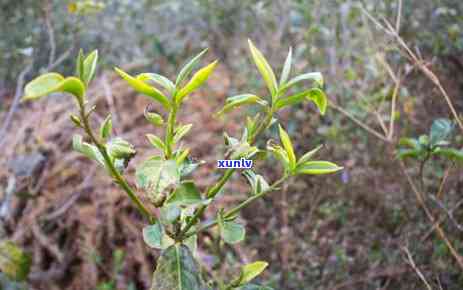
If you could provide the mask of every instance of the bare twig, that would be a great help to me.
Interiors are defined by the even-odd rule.
[[[8,218],[10,211],[10,205],[16,186],[16,178],[14,175],[10,175],[8,179],[8,183],[5,192],[4,198],[0,204],[0,219],[3,218]]]
[[[396,22],[395,30],[398,32],[400,32],[400,28],[402,13],[402,7],[403,5],[402,0],[399,0],[398,3],[397,15]]]
[[[387,143],[389,143],[389,141],[386,136],[385,136],[377,131],[356,118],[351,114],[333,102],[330,101],[329,104],[332,108],[341,113],[344,115],[363,129],[383,141]]]
[[[454,118],[458,124],[463,133],[463,123],[455,109],[450,97],[446,91],[441,84],[439,79],[427,66],[420,56],[418,56],[414,53],[400,36],[398,31],[391,25],[387,19],[383,18],[382,17],[383,25],[369,13],[365,8],[361,6],[362,12],[374,23],[382,30],[388,35],[394,37],[399,45],[404,51],[407,57],[415,66],[419,68],[422,72],[439,90],[443,96]]]
[[[51,22],[51,12],[52,8],[51,6],[51,2],[48,0],[45,4],[44,10],[45,14],[45,23],[49,40],[50,49],[48,63],[48,67],[51,67],[54,62],[55,62],[56,52],[56,43],[54,31],[53,26]]]
[[[406,255],[407,257],[406,261],[413,269],[416,272],[418,276],[426,286],[426,287],[428,290],[432,290],[432,288],[425,278],[423,274],[416,265],[410,252],[407,247],[403,247],[402,249]]]
[[[409,173],[407,172],[403,161],[399,160],[399,164],[402,172],[405,176],[411,188],[414,193],[419,204],[424,211],[427,217],[432,224],[435,224],[435,230],[439,237],[445,242],[451,253],[457,262],[461,270],[463,271],[463,259],[453,246],[447,237],[445,233],[438,223],[436,223],[435,219],[430,210],[427,206],[424,199],[423,194],[418,190]]]
[[[56,244],[52,243],[48,237],[43,234],[39,226],[36,222],[32,222],[32,231],[35,237],[38,241],[42,247],[46,248],[60,263],[62,263],[64,259],[64,255],[61,251],[57,246]]]
[[[113,128],[118,128],[117,124],[118,120],[117,111],[115,107],[113,95],[111,87],[109,83],[106,75],[101,76],[101,83],[105,93],[105,97],[109,107],[111,115],[112,122],[113,124]]]
[[[5,135],[9,127],[12,120],[14,114],[18,108],[21,96],[22,96],[23,88],[25,80],[26,75],[31,71],[33,65],[31,64],[27,65],[20,73],[18,77],[14,99],[9,111],[4,122],[3,121],[3,125],[0,130],[0,147],[3,145],[6,140]]]

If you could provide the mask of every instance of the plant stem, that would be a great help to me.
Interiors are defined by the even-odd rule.
[[[235,171],[235,169],[227,169],[218,182],[211,187],[206,193],[206,197],[211,199],[215,197],[217,193],[221,190],[231,177]],[[194,225],[198,222],[200,218],[207,208],[208,205],[203,205],[198,208],[193,216],[187,224],[180,234],[180,239],[183,239],[191,228]],[[264,121],[260,123],[258,127],[252,136],[248,140],[249,144],[254,143],[255,139],[260,133],[267,128],[271,121],[273,116],[274,111],[273,107],[268,110],[267,115]]]
[[[119,185],[127,194],[131,200],[135,205],[140,213],[148,219],[151,224],[155,223],[156,219],[145,207],[138,198],[133,190],[124,178],[115,167],[107,151],[105,146],[97,139],[92,130],[89,124],[88,115],[85,110],[85,105],[81,103],[79,104],[80,110],[80,114],[82,121],[83,128],[86,133],[102,155],[105,161],[106,165],[114,179],[115,183]]]
[[[166,159],[170,159],[172,155],[173,147],[172,149],[172,144],[173,140],[176,121],[177,110],[178,108],[174,101],[171,105],[172,105],[168,118],[168,122],[166,131],[165,144],[166,145],[165,156]]]
[[[250,197],[235,207],[225,213],[223,217],[224,219],[229,218],[233,216],[247,206],[256,200],[262,197],[268,193],[274,191],[279,185],[285,181],[288,177],[289,176],[285,175],[271,185],[268,189],[256,195],[254,195]],[[188,234],[184,237],[185,239],[191,236],[200,232],[208,229],[218,224],[218,220],[216,219],[214,220],[209,222],[205,224],[197,230],[195,232]]]

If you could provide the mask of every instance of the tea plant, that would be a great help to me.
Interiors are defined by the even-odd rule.
[[[459,162],[463,162],[463,151],[449,146],[451,145],[450,138],[455,125],[449,119],[438,119],[433,122],[428,135],[423,134],[417,138],[402,138],[398,141],[400,147],[397,152],[399,160],[409,158],[414,159],[420,162],[419,169],[419,176],[421,183],[422,188],[423,186],[423,171],[427,162],[433,158],[438,157],[442,157],[445,159]]]
[[[95,74],[98,56],[96,50],[86,56],[81,52],[77,59],[75,76],[65,77],[56,73],[47,73],[31,81],[25,88],[24,100],[33,100],[52,93],[68,93],[76,99],[79,115],[71,115],[71,121],[85,132],[85,137],[76,134],[73,139],[73,148],[98,163],[127,194],[138,210],[149,223],[143,230],[143,237],[148,246],[162,250],[153,278],[151,289],[185,289],[194,290],[216,288],[223,290],[234,289],[271,289],[249,283],[267,267],[267,263],[260,261],[242,266],[239,275],[228,282],[219,281],[205,283],[195,257],[197,236],[203,231],[218,225],[221,237],[227,243],[233,244],[244,240],[246,228],[236,220],[240,211],[253,202],[276,190],[290,177],[305,174],[316,175],[333,173],[343,169],[332,162],[313,160],[320,146],[299,157],[294,150],[291,139],[277,118],[277,112],[283,108],[307,101],[312,101],[323,115],[327,106],[327,99],[322,90],[324,77],[319,73],[305,73],[290,79],[292,53],[290,49],[278,81],[272,69],[260,51],[249,41],[251,55],[269,91],[269,97],[263,97],[250,93],[229,97],[224,106],[216,115],[220,116],[245,105],[256,105],[261,112],[252,117],[248,117],[243,127],[242,135],[238,138],[224,134],[227,151],[226,157],[233,160],[239,159],[264,160],[269,152],[282,164],[283,170],[280,178],[270,184],[262,175],[250,169],[241,172],[250,184],[249,197],[233,208],[219,210],[213,220],[202,221],[203,213],[225,190],[225,186],[237,169],[231,168],[217,170],[224,170],[217,182],[201,192],[189,176],[201,164],[190,159],[190,149],[182,147],[180,140],[191,130],[192,124],[179,124],[177,116],[190,95],[204,84],[217,66],[217,61],[208,64],[189,77],[207,51],[203,50],[183,66],[174,82],[157,73],[143,73],[133,76],[116,67],[116,71],[134,90],[160,104],[165,114],[160,114],[147,110],[144,115],[151,125],[164,128],[164,136],[146,134],[147,141],[160,152],[137,165],[135,176],[137,188],[144,196],[143,200],[123,176],[125,168],[136,153],[135,147],[127,141],[112,134],[112,124],[110,115],[102,122],[99,131],[95,132],[90,124],[90,117],[95,108],[90,106],[86,93],[90,82]],[[280,142],[268,140],[266,148],[259,148],[255,145],[257,138],[273,124],[278,124]],[[305,81],[310,81],[313,86],[293,94],[288,92]],[[151,205],[160,209],[158,217],[150,210]]]

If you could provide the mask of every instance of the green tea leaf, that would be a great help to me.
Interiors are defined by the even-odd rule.
[[[167,78],[161,75],[154,73],[144,73],[137,75],[137,77],[136,78],[145,82],[150,81],[152,81],[157,84],[163,87],[172,95],[173,95],[176,89],[174,84]]]
[[[5,273],[10,279],[17,281],[24,281],[28,276],[31,264],[31,260],[30,256],[25,253],[11,241],[4,240],[0,242],[0,268],[1,272]]]
[[[287,154],[289,163],[289,167],[291,171],[295,169],[296,165],[296,159],[292,143],[291,142],[290,138],[286,131],[280,126],[279,127],[279,131],[280,139],[285,150]]]
[[[323,75],[319,72],[312,72],[310,73],[306,73],[295,77],[289,81],[284,85],[280,88],[280,92],[284,92],[288,89],[300,82],[302,81],[311,80],[309,81],[314,81],[318,86],[323,87],[324,83]]]
[[[118,159],[129,159],[133,157],[136,153],[136,151],[133,146],[133,145],[128,142],[120,137],[117,137],[109,141],[107,144],[107,150],[110,156],[111,156]]]
[[[48,73],[38,77],[31,81],[25,86],[24,93],[22,100],[31,100],[36,99],[54,92],[56,92],[64,78],[62,75],[55,73]]]
[[[176,100],[178,104],[182,103],[183,99],[192,92],[204,84],[214,70],[218,62],[217,60],[196,72],[188,83],[178,92],[176,96]]]
[[[242,172],[243,176],[245,176],[251,187],[252,191],[252,195],[256,195],[261,193],[269,188],[269,185],[265,179],[262,175],[255,174],[252,170],[246,170]]]
[[[59,74],[55,73],[48,73],[34,79],[26,85],[24,91],[25,93],[21,101],[34,100],[52,93],[60,92],[64,92],[69,93],[73,95],[82,103],[85,92],[85,88],[83,83],[79,79],[75,77],[71,77],[65,78]]]
[[[271,139],[268,143],[267,146],[267,150],[271,152],[275,157],[275,158],[281,162],[285,170],[285,171],[289,172],[290,171],[289,160],[288,155],[285,149],[279,145],[274,143]]]
[[[169,197],[166,203],[168,204],[172,204],[180,206],[184,206],[195,205],[203,202],[200,192],[193,181],[183,181],[175,190]]]
[[[84,82],[87,87],[88,85],[93,78],[95,74],[97,62],[98,60],[98,52],[99,51],[95,50],[87,56],[83,62],[83,70],[81,76],[82,81]]]
[[[453,125],[451,121],[450,120],[441,118],[441,119],[434,120],[431,127],[429,137],[429,142],[433,147],[437,143],[441,141],[445,141],[446,139],[450,137],[451,133],[453,130]]]
[[[222,213],[219,213],[218,217],[221,237],[226,243],[233,244],[243,241],[245,237],[245,230],[244,226],[234,221],[225,221],[222,216]]]
[[[334,173],[338,171],[343,169],[343,167],[340,167],[333,163],[328,161],[308,161],[298,165],[296,169],[296,173],[299,174],[319,175],[326,174]]]
[[[177,88],[180,84],[182,82],[187,78],[193,69],[197,64],[200,60],[203,55],[208,51],[208,48],[207,48],[203,50],[197,55],[193,58],[187,63],[185,64],[178,75],[177,79],[176,80],[175,85]]]
[[[274,289],[266,286],[265,286],[253,284],[248,284],[241,287],[235,289],[237,290],[272,290]]]
[[[271,67],[263,55],[254,45],[251,40],[248,40],[249,46],[253,60],[262,76],[272,96],[273,101],[275,97],[277,92],[278,87],[275,75]]]
[[[160,102],[166,109],[170,109],[170,104],[169,100],[164,94],[154,87],[147,84],[143,81],[139,79],[133,77],[128,74],[122,70],[118,68],[115,68],[115,70],[122,78],[128,82],[131,87],[137,91],[137,92],[150,97],[154,100]]]
[[[421,150],[417,149],[399,149],[397,152],[398,157],[399,159],[412,158],[419,158],[422,154],[423,153]]]
[[[325,114],[328,102],[327,98],[325,94],[321,89],[317,88],[312,88],[314,89],[309,90],[309,95],[306,97],[310,100],[314,102],[318,109],[321,115],[323,115]]]
[[[162,241],[164,234],[164,230],[162,226],[159,222],[156,222],[155,224],[147,226],[144,227],[142,232],[144,241],[149,247],[158,249],[162,249]]]
[[[280,78],[280,86],[283,86],[287,81],[288,80],[291,68],[292,60],[292,48],[290,48],[286,59],[285,62]]]
[[[280,109],[289,106],[297,104],[307,100],[314,102],[317,107],[322,115],[324,115],[326,111],[327,105],[327,98],[323,91],[317,88],[313,88],[287,97],[278,99],[275,104],[275,108]]]
[[[156,126],[162,126],[164,123],[164,121],[161,115],[157,114],[158,113],[149,112],[146,110],[145,109],[144,115],[146,119],[147,120],[152,124]]]
[[[461,162],[463,162],[463,152],[462,150],[458,150],[454,148],[439,148],[435,150],[433,154],[434,154],[445,157],[449,159],[454,160]]]
[[[160,211],[160,217],[161,221],[165,224],[169,224],[174,222],[175,221],[179,218],[181,214],[181,210],[180,207],[174,204],[167,204],[162,207]]]
[[[179,183],[179,172],[177,164],[174,160],[163,160],[155,158],[147,160],[140,165],[136,170],[136,182],[138,187],[145,190],[147,196],[152,202],[156,202],[158,198],[161,194],[164,194],[164,190],[170,186],[175,185]]]
[[[400,138],[399,143],[397,143],[401,146],[410,147],[408,148],[416,149],[420,149],[421,145],[418,140],[417,140],[413,138]]]
[[[324,145],[319,145],[314,149],[308,152],[301,157],[298,162],[298,165],[306,162],[310,160],[323,146]]]
[[[80,78],[81,80],[83,79],[84,63],[85,56],[83,50],[81,49],[80,48],[77,59],[76,60],[76,68],[75,73],[76,77]]]
[[[111,135],[112,131],[112,122],[111,115],[108,115],[101,125],[100,128],[100,136],[102,139],[106,139]]]
[[[241,273],[242,273],[239,285],[243,285],[250,282],[252,280],[256,277],[263,272],[268,265],[268,263],[263,261],[259,261],[246,265],[241,268]]]
[[[99,151],[95,146],[85,142],[83,142],[83,139],[81,135],[75,135],[74,134],[72,143],[73,149],[74,150],[84,155],[88,158],[92,160],[96,161],[101,165],[105,166],[105,162],[103,157]]]
[[[201,271],[198,263],[194,260],[193,256],[187,246],[179,244],[175,244],[163,251],[160,258],[158,260],[156,269],[153,275],[151,290],[204,290],[208,288],[202,279],[201,275]]]
[[[227,113],[238,107],[243,105],[247,105],[258,104],[262,106],[267,106],[268,104],[266,101],[255,95],[251,94],[243,94],[239,95],[227,98],[224,107],[220,111],[216,113],[217,116],[224,115],[222,114]]]
[[[189,132],[192,127],[192,124],[185,124],[187,125],[183,125],[176,128],[175,133],[173,138],[173,142],[176,144],[179,141]]]
[[[188,148],[184,150],[179,150],[174,154],[174,158],[177,164],[180,165],[184,162],[186,158],[187,158],[190,151]]]
[[[165,149],[165,145],[163,141],[157,136],[152,134],[146,134],[146,136],[151,145],[156,148],[162,151],[166,150]]]

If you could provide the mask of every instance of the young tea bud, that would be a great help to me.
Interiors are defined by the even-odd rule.
[[[132,157],[136,154],[136,151],[132,145],[126,141],[120,138],[115,138],[107,145],[108,147],[109,154],[113,157],[119,159],[128,159]]]

